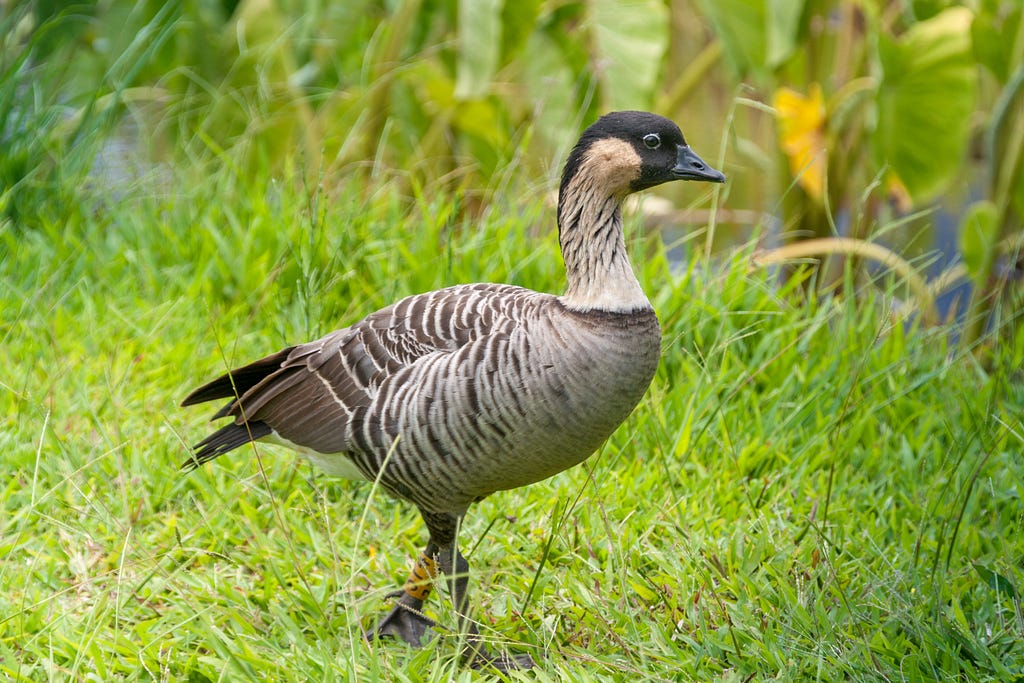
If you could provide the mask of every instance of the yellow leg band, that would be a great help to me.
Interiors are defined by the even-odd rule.
[[[433,558],[421,553],[414,565],[404,586],[404,591],[412,597],[421,601],[425,601],[432,591],[433,578],[438,574],[438,565]]]

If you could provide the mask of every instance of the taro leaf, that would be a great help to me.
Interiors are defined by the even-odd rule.
[[[501,49],[502,28],[501,24],[502,0],[460,0],[458,6],[458,53],[455,98],[461,100],[481,98],[487,94],[494,74],[497,70]]]
[[[652,101],[657,79],[668,43],[669,31],[669,15],[663,0],[633,0],[627,3],[616,0],[592,0],[590,7],[597,61],[597,69],[605,104],[608,109],[647,109]]]
[[[1012,601],[1016,600],[1018,596],[1017,590],[1012,582],[1004,576],[978,563],[971,563],[978,574],[988,586]]]
[[[535,122],[542,137],[558,151],[557,157],[567,152],[576,132],[571,124],[576,118],[579,108],[575,95],[576,90],[574,75],[569,61],[556,40],[545,30],[536,30],[528,38],[526,48],[529,58],[522,60],[527,87],[538,114]]]
[[[453,122],[460,135],[461,146],[470,153],[479,171],[486,177],[490,177],[496,172],[503,159],[503,153],[510,146],[507,134],[509,127],[508,121],[504,118],[504,108],[498,105],[496,98],[490,97],[460,103],[455,112]]]
[[[508,141],[507,133],[508,127],[507,122],[501,120],[501,113],[495,105],[493,98],[487,98],[463,103],[455,111],[454,121],[459,131],[469,135],[483,142],[492,152],[506,148]]]
[[[929,19],[953,5],[953,0],[912,0],[911,5],[911,11],[914,18],[918,20],[924,20]]]
[[[878,111],[877,131],[872,140],[875,160],[880,165],[888,165],[903,183],[915,201],[926,200],[935,196],[962,165],[969,132],[969,118],[975,106],[976,72],[972,58],[970,34],[971,12],[965,8],[955,8],[942,12],[931,19],[915,24],[902,36],[896,39],[883,35],[879,37],[879,55],[883,73],[877,97]]]
[[[526,43],[537,22],[541,7],[541,0],[507,0],[504,4],[501,17],[502,35],[502,50],[501,63],[506,64],[519,55]]]
[[[1015,49],[1013,37],[1019,35],[1019,29],[1022,18],[1022,8],[1018,7],[1008,12],[1002,13],[997,7],[985,6],[989,3],[983,3],[971,26],[973,49],[977,60],[992,72],[1000,84],[1006,84],[1014,67],[1013,60]]]
[[[765,0],[697,0],[702,12],[713,25],[717,36],[722,42],[727,60],[738,74],[743,75],[750,71],[761,69],[766,62],[767,42],[765,27],[766,19]]]
[[[984,284],[977,282],[978,277],[988,271],[995,251],[998,234],[998,214],[996,206],[991,201],[983,200],[971,205],[962,219],[959,232],[960,236],[960,249],[969,275],[976,285],[980,287]]]
[[[796,49],[800,31],[800,20],[804,10],[805,0],[767,0],[766,26],[767,32],[766,59],[767,65],[774,68],[785,62]]]

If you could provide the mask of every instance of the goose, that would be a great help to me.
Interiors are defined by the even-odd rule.
[[[689,147],[677,125],[662,116],[638,111],[607,113],[586,129],[569,155],[561,179],[557,212],[558,234],[568,285],[561,297],[506,284],[463,284],[407,297],[315,341],[292,346],[230,372],[194,390],[183,400],[183,407],[224,398],[228,402],[211,418],[231,420],[194,446],[182,468],[188,471],[253,440],[287,445],[331,475],[373,481],[395,497],[414,504],[424,521],[430,537],[390,610],[367,637],[393,637],[418,647],[436,624],[421,612],[435,578],[444,574],[470,666],[507,670],[533,667],[530,655],[492,655],[469,614],[468,563],[457,547],[457,530],[470,505],[495,493],[541,481],[579,463],[595,452],[637,405],[650,384],[660,359],[660,322],[633,271],[625,249],[621,204],[627,195],[678,179],[722,183],[726,176],[709,166]]]

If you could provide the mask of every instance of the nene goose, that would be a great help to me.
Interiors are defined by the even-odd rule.
[[[232,420],[196,445],[183,469],[191,469],[251,441],[264,440],[291,446],[330,474],[377,481],[386,491],[417,506],[430,537],[392,609],[370,635],[397,637],[417,647],[433,623],[420,612],[438,570],[446,575],[470,663],[504,669],[532,667],[530,656],[494,656],[486,650],[469,615],[467,562],[457,548],[456,531],[469,506],[493,493],[540,481],[583,461],[601,445],[633,409],[647,389],[659,362],[660,330],[657,317],[633,273],[625,250],[620,204],[628,194],[674,180],[724,182],[724,175],[705,164],[688,146],[677,125],[662,117],[645,112],[617,112],[604,116],[586,130],[568,158],[560,185],[557,219],[568,284],[565,295],[557,296],[502,284],[467,284],[411,296],[317,340],[291,347],[226,374],[189,394],[182,405],[229,399],[213,417]]]

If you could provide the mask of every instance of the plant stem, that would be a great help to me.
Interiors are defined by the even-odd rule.
[[[880,262],[892,270],[905,281],[918,300],[918,308],[926,324],[934,324],[938,319],[933,294],[924,278],[920,276],[910,263],[891,250],[879,244],[857,239],[840,237],[831,237],[806,240],[790,244],[771,250],[755,253],[753,257],[753,267],[761,267],[806,257],[833,254],[854,255]]]
[[[721,41],[715,40],[704,48],[674,82],[667,92],[656,104],[656,111],[671,113],[678,111],[689,97],[696,87],[704,81],[709,71],[717,64],[723,53]]]

